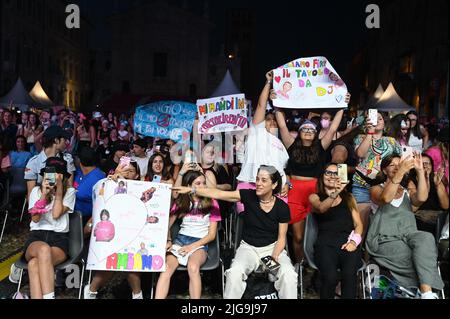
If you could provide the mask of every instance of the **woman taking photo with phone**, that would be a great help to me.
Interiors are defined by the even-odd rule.
[[[402,160],[396,154],[385,157],[381,164],[381,171],[379,177],[384,183],[371,188],[371,200],[379,207],[372,217],[366,240],[366,248],[368,252],[379,265],[388,269],[399,284],[405,287],[419,287],[422,299],[438,299],[437,295],[433,293],[432,288],[439,290],[445,287],[438,272],[437,257],[437,249],[433,235],[427,232],[418,231],[415,218],[412,209],[412,205],[419,207],[428,199],[428,189],[421,155],[417,153]],[[416,172],[417,178],[417,187],[406,177],[413,168]]]
[[[147,175],[145,180],[149,182],[155,182],[160,183],[173,184],[174,182],[166,166],[167,161],[162,154],[158,153],[153,154],[149,159]]]
[[[290,215],[288,205],[277,197],[281,190],[282,183],[280,174],[274,167],[266,166],[261,166],[256,176],[256,190],[249,190],[223,191],[216,189],[189,187],[174,187],[173,191],[183,194],[188,194],[236,203],[241,201],[244,205],[244,216],[243,237],[231,266],[226,273],[227,278],[224,295],[225,299],[241,299],[246,289],[246,278],[260,266],[262,258],[269,256],[281,265],[278,271],[275,286],[281,299],[297,299],[297,274],[285,249],[286,243],[286,236]]]
[[[69,213],[73,212],[75,204],[75,189],[70,186],[68,182],[70,175],[67,171],[67,162],[61,158],[51,157],[46,160],[46,167],[40,172],[44,177],[42,185],[34,188],[31,192],[29,199],[29,210],[32,220],[30,226],[31,232],[25,244],[24,252],[24,256],[28,264],[28,270],[30,281],[30,293],[32,299],[55,299],[55,284],[54,280],[55,276],[54,267],[62,263],[67,259],[69,250]]]
[[[345,188],[347,184],[342,182],[338,175],[338,164],[328,164],[319,178],[317,194],[310,195],[309,200],[312,206],[313,216],[318,224],[318,236],[315,245],[315,260],[319,269],[321,281],[320,294],[320,299],[334,299],[339,269],[341,274],[341,299],[356,299],[357,285],[357,271],[361,264],[361,250],[358,248],[361,242],[361,236],[363,232],[363,225],[357,207],[355,199]]]

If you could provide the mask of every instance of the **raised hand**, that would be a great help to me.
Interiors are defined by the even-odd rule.
[[[268,82],[272,82],[273,80],[273,72],[272,70],[266,73],[266,78]]]
[[[348,104],[349,104],[351,99],[351,95],[348,91],[345,97],[345,103]]]
[[[423,164],[422,155],[418,152],[414,152],[413,160],[414,162],[414,167],[417,172],[423,171]]]

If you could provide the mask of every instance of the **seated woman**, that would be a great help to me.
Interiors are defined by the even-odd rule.
[[[182,195],[175,194],[176,199],[171,211],[167,249],[172,249],[172,242],[170,229],[177,219],[183,220],[177,236],[173,241],[174,246],[180,247],[177,251],[181,258],[188,256],[187,267],[190,280],[189,287],[190,299],[200,299],[202,291],[202,283],[200,273],[200,268],[207,260],[208,244],[215,240],[217,232],[217,225],[221,220],[219,207],[216,201],[195,194],[189,195],[186,194]],[[165,299],[169,291],[171,278],[181,261],[173,253],[168,253],[166,259],[166,271],[160,274],[156,288],[155,299]],[[196,171],[190,171],[183,175],[182,185],[190,190],[193,188],[200,190],[206,187],[206,179],[203,173]]]
[[[31,231],[24,248],[25,258],[28,263],[28,270],[30,281],[30,293],[32,299],[55,299],[54,288],[55,284],[54,280],[55,276],[54,267],[62,263],[67,259],[69,250],[69,213],[73,212],[75,204],[75,189],[69,186],[68,180],[70,176],[67,172],[67,162],[61,158],[51,157],[46,160],[46,168],[50,167],[55,168],[56,173],[56,184],[51,185],[44,168],[41,173],[44,177],[42,185],[33,188],[29,200],[29,212],[32,218],[30,226]]]
[[[310,195],[309,200],[313,209],[314,216],[318,223],[318,236],[315,246],[315,260],[319,269],[321,281],[320,299],[334,299],[337,281],[338,269],[340,269],[342,277],[341,282],[342,299],[355,299],[357,288],[357,271],[361,264],[361,251],[358,247],[361,242],[361,236],[363,232],[363,225],[358,211],[356,202],[352,195],[345,190],[346,184],[342,184],[338,176],[338,169],[336,164],[328,164],[319,178],[318,183],[318,193]]]
[[[368,252],[380,266],[388,268],[398,283],[406,287],[419,287],[422,299],[437,299],[437,295],[431,289],[442,289],[444,285],[438,273],[437,264],[437,248],[433,237],[430,233],[418,231],[411,205],[420,206],[427,200],[428,195],[425,174],[423,169],[422,158],[421,154],[415,154],[414,158],[409,157],[403,160],[397,155],[393,154],[384,158],[381,164],[381,175],[386,182],[371,188],[371,200],[379,207],[372,217],[366,240],[366,247]],[[414,168],[418,179],[417,188],[412,181],[404,182],[405,176]]]
[[[427,231],[435,235],[436,231],[436,225],[439,215],[444,214],[448,214],[449,202],[449,196],[443,182],[444,174],[444,170],[443,166],[435,175],[434,170],[434,164],[432,158],[428,155],[424,153],[422,156],[423,168],[425,172],[428,194],[429,194],[427,199],[415,212],[418,230]],[[416,186],[417,188],[417,177],[413,171],[411,178]]]
[[[227,278],[224,295],[224,299],[241,299],[246,289],[246,280],[249,274],[253,272],[260,266],[261,258],[270,256],[281,265],[275,282],[275,286],[281,299],[297,299],[297,274],[285,249],[286,243],[286,235],[290,218],[289,206],[274,195],[281,193],[282,181],[280,174],[274,167],[266,166],[261,166],[256,176],[256,190],[223,191],[216,189],[181,187],[174,187],[173,190],[183,194],[191,193],[198,196],[233,202],[242,202],[245,207],[243,233],[243,239],[237,251],[231,267],[227,272]]]
[[[84,299],[96,299],[97,295],[97,291],[109,281],[113,276],[115,272],[109,271],[96,271],[94,276],[90,284],[86,285],[84,289]],[[138,163],[132,160],[129,165],[120,165],[117,169],[114,175],[107,177],[116,181],[119,179],[132,180],[140,180],[140,173]],[[132,290],[132,299],[143,299],[143,295],[141,285],[140,273],[130,272],[127,273],[128,279],[129,284]],[[85,233],[92,231],[92,218],[86,226]]]

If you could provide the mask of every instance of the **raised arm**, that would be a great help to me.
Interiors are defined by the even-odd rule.
[[[267,103],[269,96],[272,82],[273,78],[273,71],[270,71],[266,73],[266,78],[267,80],[259,98],[257,108],[254,115],[253,122],[254,125],[257,125],[265,121],[265,116]]]
[[[240,193],[239,190],[233,191],[222,191],[217,189],[203,188],[192,188],[180,186],[172,187],[172,191],[178,192],[178,194],[191,194],[196,195],[200,197],[203,197],[230,202],[237,202],[241,201]]]
[[[409,192],[412,205],[419,207],[428,199],[428,188],[424,170],[423,167],[422,157],[420,153],[415,153],[413,162],[417,177],[418,181],[417,187],[411,180],[408,186],[408,192]]]
[[[282,141],[287,150],[295,141],[295,139],[290,135],[289,130],[286,124],[285,116],[283,112],[279,111],[279,109],[276,109],[275,114],[276,119],[279,130],[281,135]]]
[[[321,139],[321,143],[324,150],[327,150],[333,141],[333,138],[338,128],[343,117],[344,111],[345,110],[341,110],[336,113],[336,114],[328,131],[325,136]]]

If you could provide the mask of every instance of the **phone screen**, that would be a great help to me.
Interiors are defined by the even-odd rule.
[[[370,123],[374,126],[377,126],[378,122],[378,111],[375,109],[369,109],[368,111],[368,115]]]
[[[343,183],[347,183],[348,181],[348,177],[347,164],[338,164],[338,176],[341,182]]]
[[[45,170],[45,178],[49,183],[50,186],[52,186],[56,185],[56,171],[54,167],[47,167]]]

